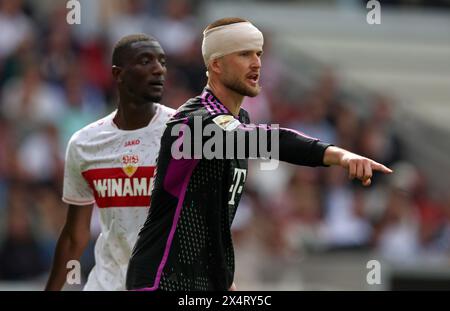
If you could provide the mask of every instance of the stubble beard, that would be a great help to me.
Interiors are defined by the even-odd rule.
[[[243,82],[237,77],[234,77],[230,76],[229,78],[224,76],[223,83],[226,87],[239,94],[244,96],[253,97],[257,96],[260,92],[261,88],[259,84],[256,85],[256,87],[251,87],[247,85]]]

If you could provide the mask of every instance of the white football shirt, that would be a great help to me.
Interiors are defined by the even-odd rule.
[[[79,130],[71,137],[66,152],[63,192],[63,201],[69,204],[78,205],[87,205],[92,204],[99,208],[101,231],[95,246],[95,265],[89,275],[85,290],[125,290],[125,281],[128,263],[139,232],[147,217],[156,162],[160,147],[160,141],[167,122],[176,110],[155,103],[156,111],[155,115],[146,127],[135,130],[121,130],[114,124],[113,119],[117,111]]]

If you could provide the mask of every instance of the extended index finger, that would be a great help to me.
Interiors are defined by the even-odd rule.
[[[371,164],[372,169],[378,171],[383,172],[381,173],[389,174],[393,172],[391,169],[381,164],[374,161],[372,161]]]

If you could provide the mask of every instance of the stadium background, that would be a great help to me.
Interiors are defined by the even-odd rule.
[[[299,130],[357,152],[388,165],[396,171],[391,177],[376,176],[368,189],[348,181],[344,170],[332,168],[311,169],[282,164],[277,171],[259,172],[257,161],[252,162],[250,176],[233,228],[237,261],[236,282],[241,290],[385,290],[407,288],[450,288],[450,167],[448,134],[450,129],[450,1],[381,1],[381,25],[368,25],[366,1],[283,1],[81,0],[81,25],[67,25],[65,1],[47,0],[34,1],[0,0],[0,290],[41,290],[45,284],[58,235],[65,219],[66,208],[61,199],[65,144],[73,132],[113,110],[117,102],[110,74],[111,46],[123,35],[136,32],[152,33],[160,42],[168,55],[168,76],[163,103],[175,108],[202,90],[206,78],[200,50],[202,28],[215,19],[227,16],[238,16],[250,19],[264,32],[266,41],[261,80],[263,91],[258,97],[244,101],[253,122],[276,123]],[[92,229],[92,242],[81,263],[84,277],[93,264],[92,247],[100,229],[94,214]],[[367,284],[367,264],[372,258],[381,262],[381,285]],[[66,286],[67,290],[78,290],[81,286]]]

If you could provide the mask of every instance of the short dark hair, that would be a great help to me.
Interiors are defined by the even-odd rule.
[[[211,30],[209,29],[215,28],[221,26],[228,25],[236,23],[245,22],[250,22],[247,20],[242,18],[236,17],[225,17],[227,18],[222,18],[220,19],[215,21],[207,26],[204,31]]]
[[[113,49],[112,58],[112,65],[119,66],[123,65],[123,57],[124,55],[131,46],[133,43],[140,42],[153,41],[157,41],[155,38],[149,35],[141,33],[137,34],[134,34],[125,36],[120,39],[115,45]]]

